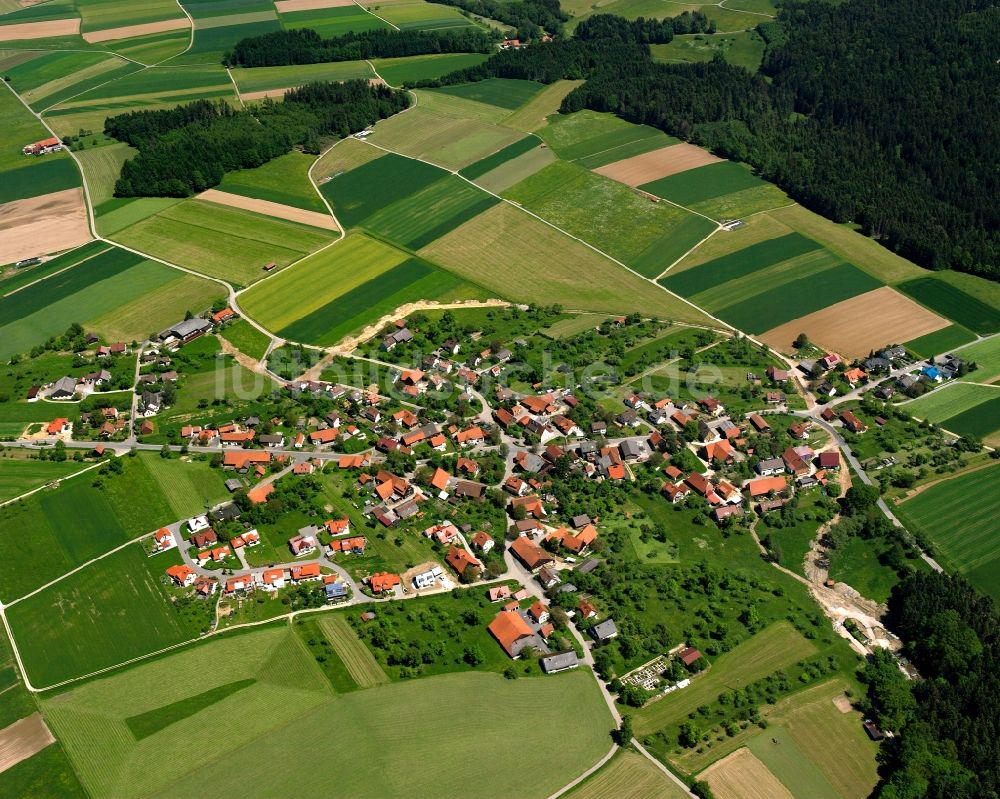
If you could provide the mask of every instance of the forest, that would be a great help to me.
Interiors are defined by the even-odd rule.
[[[440,0],[443,4],[457,7],[468,13],[495,20],[515,28],[519,39],[526,41],[541,39],[545,34],[562,35],[563,25],[570,17],[560,8],[558,0],[520,0],[516,2],[501,2],[497,0]]]
[[[578,38],[498,53],[482,65],[442,77],[439,83],[448,84],[496,76],[549,81],[565,78],[588,80],[566,97],[560,110],[567,113],[584,108],[615,113],[630,121],[652,125],[732,159],[746,162],[801,203],[839,223],[853,222],[883,245],[929,269],[954,269],[1000,280],[1000,120],[1000,81],[996,80],[996,64],[1000,56],[1000,11],[995,0],[887,0],[879,4],[854,0],[834,5],[817,0],[786,0],[776,22],[763,24],[760,33],[768,43],[761,75],[717,60],[700,64],[660,64],[652,61],[646,42],[663,40],[665,31],[594,16],[578,28]]]
[[[427,31],[382,29],[348,33],[325,40],[313,29],[278,31],[239,40],[223,60],[227,67],[259,67],[293,65],[447,53],[472,52],[490,52],[495,39],[485,32],[474,28],[462,28],[457,30]]]
[[[224,101],[199,100],[173,109],[129,112],[106,119],[105,134],[136,147],[140,154],[124,163],[114,191],[117,197],[150,196],[187,197],[219,184],[226,172],[257,167],[299,145],[307,152],[319,153],[323,137],[345,137],[402,110],[410,105],[406,93],[357,80],[340,83],[313,83],[288,91],[283,102],[265,101],[253,109],[237,110]]]
[[[907,642],[906,651],[923,678],[912,682],[905,679],[889,654],[877,653],[866,669],[869,708],[882,728],[897,734],[883,745],[883,780],[875,794],[880,799],[996,799],[1000,792],[1000,616],[991,598],[980,594],[961,576],[916,572],[896,586],[889,603],[888,625]]]

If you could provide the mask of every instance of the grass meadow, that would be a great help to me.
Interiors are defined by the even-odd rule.
[[[492,78],[481,81],[455,85],[433,90],[440,93],[488,104],[512,111],[516,110],[530,101],[543,89],[543,85],[534,81],[499,78]]]
[[[499,194],[535,174],[548,165],[556,161],[557,157],[552,150],[546,147],[537,147],[495,167],[475,178],[476,184],[488,191]]]
[[[645,757],[630,749],[622,749],[598,771],[583,783],[566,794],[567,799],[606,799],[611,796],[617,799],[682,799],[689,795],[667,777]]]
[[[182,13],[176,2],[172,0],[146,0],[138,5],[131,0],[78,0],[77,5],[82,21],[82,28],[84,32],[114,28],[153,22],[180,17]]]
[[[474,53],[449,53],[397,58],[372,59],[371,63],[377,73],[391,86],[401,86],[405,83],[437,78],[454,71],[478,65],[487,58],[486,54]]]
[[[333,238],[329,232],[254,213],[196,200],[189,200],[169,207],[150,217],[116,233],[115,238],[128,246],[213,277],[217,277],[239,285],[246,285],[263,276],[263,266],[270,262],[285,266],[330,242]]]
[[[356,684],[362,688],[369,688],[389,682],[389,678],[367,646],[361,641],[342,615],[324,614],[316,620],[317,626],[326,637]]]
[[[1,457],[0,462],[0,502],[14,498],[57,479],[65,477],[81,470],[85,466],[71,461],[62,462],[37,460],[24,457]]]
[[[921,357],[930,358],[947,352],[952,349],[969,343],[975,340],[975,335],[959,324],[952,324],[947,327],[910,341],[904,342],[904,346]],[[962,350],[962,357],[972,358],[967,350]],[[974,378],[979,380],[980,376]]]
[[[640,189],[704,214],[715,219],[732,219],[789,204],[788,198],[780,189],[755,176],[747,166],[729,161],[722,161],[682,172],[642,185]]]
[[[1000,509],[1000,467],[988,467],[936,483],[900,504],[894,509],[908,528],[933,544],[935,556],[947,566],[962,573],[981,590],[1000,600],[1000,542],[996,535],[996,519]]]
[[[246,68],[233,68],[231,72],[240,92],[244,94],[254,92],[290,88],[314,81],[343,81],[351,79],[369,79],[375,76],[371,67],[364,61],[339,62],[270,67]]]
[[[139,152],[126,143],[117,143],[112,145],[82,150],[76,154],[87,181],[91,202],[95,207],[114,198],[115,185],[119,177],[123,163]]]
[[[35,111],[40,111],[111,80],[115,80],[139,70],[141,66],[103,52],[59,51],[39,54],[30,60],[4,70],[5,77],[9,78],[10,84]]]
[[[391,3],[388,4],[370,3],[365,7],[379,6],[374,11],[379,17],[403,30],[436,30],[474,26],[473,22],[461,14],[457,8],[418,0],[415,2]]]
[[[271,340],[264,334],[244,320],[237,320],[223,327],[219,334],[231,344],[249,357],[259,360],[264,357]]]
[[[711,61],[720,53],[727,62],[736,66],[741,66],[754,73],[758,70],[764,54],[765,43],[755,30],[734,33],[709,35],[701,34],[675,36],[672,42],[668,44],[654,45],[650,47],[654,60],[666,63],[697,63]]]
[[[459,174],[469,179],[477,178],[524,154],[539,148],[540,140],[533,136],[527,136],[460,170]]]
[[[586,110],[568,114],[549,117],[547,125],[535,131],[563,160],[577,161],[584,167],[593,168],[676,143],[677,140],[652,127],[635,125],[610,114]]]
[[[947,427],[946,420],[973,409],[1000,394],[1000,387],[996,387],[954,382],[937,390],[901,405],[907,412],[916,417]]]
[[[505,196],[631,267],[646,277],[655,277],[716,228],[709,220],[667,204],[652,203],[626,186],[571,163],[558,160],[504,192]]]
[[[327,213],[326,206],[309,179],[308,173],[316,158],[294,150],[257,168],[227,173],[217,188],[222,191],[265,200],[321,213]]]
[[[303,643],[287,626],[272,625],[258,630],[225,635],[87,683],[43,701],[44,708],[88,790],[96,797],[186,796],[209,779],[225,793],[252,782],[261,794],[278,795],[294,782],[299,797],[328,797],[332,784],[339,795],[394,795],[418,785],[433,784],[436,797],[546,796],[606,753],[611,722],[592,677],[585,672],[509,681],[495,674],[459,673],[336,694]],[[477,761],[480,779],[469,781],[466,771],[447,767],[455,762],[472,762],[480,753],[509,743],[509,733],[540,706],[549,709],[531,723],[536,735],[564,742],[556,749],[528,746],[518,755],[522,768],[508,769],[504,761]],[[322,769],[304,769],[292,752],[301,751],[302,740],[335,740],[339,736],[351,742],[352,758],[329,758]],[[240,736],[203,736],[203,729],[218,718],[240,717]],[[470,713],[454,696],[475,696],[480,712]],[[154,721],[137,741],[131,730],[141,719]],[[194,713],[187,699],[204,696],[205,705]],[[307,624],[332,618],[322,614],[308,617]],[[390,761],[379,755],[387,750],[395,754]]]
[[[987,334],[1000,331],[1000,309],[935,276],[929,276],[912,280],[899,284],[898,289],[932,310],[963,325],[976,333]]]
[[[501,202],[420,251],[422,255],[502,296],[518,301],[546,304],[558,303],[572,309],[625,313],[634,311],[661,319],[672,319],[702,323],[709,321],[701,313],[542,222],[506,203]],[[532,242],[530,247],[512,251],[512,242]],[[484,268],[484,264],[503,265],[503,268]]]
[[[958,355],[968,362],[974,362],[977,367],[974,371],[970,371],[964,379],[976,382],[983,382],[987,383],[995,381],[1000,375],[1000,336],[975,343],[958,351]],[[945,347],[936,352],[940,353],[949,348]]]

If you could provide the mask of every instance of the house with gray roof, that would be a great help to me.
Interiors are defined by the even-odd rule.
[[[540,659],[540,663],[543,670],[546,674],[554,673],[570,669],[575,668],[579,665],[579,660],[575,652],[570,651],[568,652],[555,654],[546,656]]]

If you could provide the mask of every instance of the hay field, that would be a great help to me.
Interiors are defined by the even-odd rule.
[[[582,84],[583,80],[559,80],[547,86],[530,101],[504,120],[504,125],[525,132],[533,132],[546,123],[548,116],[557,113],[562,101],[573,89]]]
[[[621,750],[595,774],[578,787],[566,794],[566,799],[608,799],[612,796],[616,799],[682,799],[688,795],[643,756],[632,750]]]
[[[321,214],[329,221],[329,212],[318,192],[309,179],[309,170],[317,160],[314,156],[296,151],[292,151],[276,158],[257,168],[228,172],[216,189],[232,194],[261,199]]]
[[[921,535],[934,544],[934,555],[946,565],[959,571],[981,590],[1000,600],[1000,542],[996,534],[996,520],[1000,511],[1000,467],[990,466],[980,470],[944,480],[899,503],[894,510],[910,530]]]
[[[474,178],[476,184],[493,193],[501,193],[535,174],[550,164],[556,161],[557,157],[550,148],[536,147]]]
[[[367,646],[360,640],[342,615],[327,614],[317,619],[317,626],[324,633],[351,676],[360,688],[369,688],[389,682],[389,678]]]
[[[333,177],[380,158],[386,155],[383,151],[369,146],[354,138],[346,138],[338,142],[321,156],[312,172],[313,177],[320,186]]]
[[[326,231],[245,211],[191,199],[169,207],[152,216],[114,234],[115,239],[138,250],[208,275],[245,285],[253,282],[264,275],[263,266],[272,261],[283,267],[335,239]]]
[[[716,763],[700,775],[701,779],[705,780],[719,799],[796,799],[764,764],[760,762],[748,748],[742,748]]]
[[[579,160],[581,165],[591,169],[630,156],[676,143],[674,139],[652,127],[635,125],[610,114],[584,110],[570,114],[550,116],[546,125],[534,131],[563,159],[573,161]]]
[[[267,90],[283,90],[315,81],[342,81],[361,78],[366,79],[375,78],[375,73],[365,61],[349,61],[287,66],[248,68],[233,68],[231,73],[242,95]]]
[[[526,302],[559,303],[571,309],[625,313],[635,311],[659,318],[705,323],[709,321],[701,313],[540,221],[505,202],[493,207],[421,250],[422,254],[499,295]],[[531,247],[519,248],[510,245],[520,241],[531,242]]]
[[[949,322],[891,288],[885,285],[878,289],[853,297],[771,329],[760,335],[760,340],[779,351],[791,352],[791,344],[799,333],[805,332],[811,342],[851,358],[864,358],[872,351],[897,341],[906,341],[929,334],[948,326]]]
[[[139,152],[124,142],[115,144],[79,151],[76,155],[86,178],[91,200],[95,207],[113,198],[115,186],[120,174],[123,163]]]
[[[664,203],[655,203],[622,184],[565,161],[556,161],[504,192],[505,196],[648,277],[655,277],[712,231],[716,226],[708,220]]]
[[[595,168],[597,173],[634,187],[672,175],[722,160],[700,147],[683,142],[620,160]]]
[[[678,721],[701,705],[714,700],[722,690],[744,686],[811,655],[817,651],[815,645],[806,639],[787,622],[782,621],[771,625],[717,659],[707,672],[696,677],[688,688],[658,700],[635,713],[634,726],[637,734],[648,734]]]
[[[12,263],[19,260],[74,248],[91,240],[86,204],[82,188],[72,188],[28,199],[22,199],[0,205],[0,264]]]

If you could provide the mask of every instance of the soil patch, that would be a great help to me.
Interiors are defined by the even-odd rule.
[[[633,187],[675,174],[723,160],[701,148],[687,143],[679,143],[605,165],[592,170],[597,173]]]
[[[0,41],[17,41],[41,38],[65,36],[79,34],[81,22],[80,18],[74,18],[7,25],[0,28]]]
[[[838,303],[778,326],[760,335],[759,339],[776,350],[787,352],[798,333],[805,333],[811,341],[853,359],[863,357],[885,345],[900,341],[909,341],[948,326],[950,322],[927,309],[887,285]]]
[[[716,762],[702,773],[699,778],[706,781],[719,799],[796,799],[791,793],[777,778],[749,749],[744,747]]]
[[[190,28],[190,19],[183,17],[142,24],[107,29],[98,31],[86,32],[81,35],[89,43],[96,43],[135,37],[171,31],[173,30]]]
[[[12,202],[0,206],[0,263],[8,263],[70,249],[90,241],[92,237],[88,225],[88,219],[82,189],[75,188],[36,197]]]
[[[275,4],[276,10],[280,13],[284,13],[340,7],[355,5],[354,0],[276,0]]]
[[[841,695],[834,698],[832,701],[836,708],[843,714],[850,713],[853,709],[850,699],[846,695]]]
[[[197,199],[213,202],[222,205],[250,211],[323,229],[336,231],[340,230],[335,220],[327,214],[297,208],[270,201],[233,194],[214,189],[210,189],[198,195]]]
[[[0,731],[0,772],[5,771],[20,762],[30,757],[47,746],[55,742],[55,738],[48,728],[41,714],[37,712],[12,724]]]

